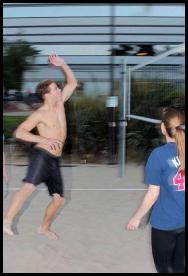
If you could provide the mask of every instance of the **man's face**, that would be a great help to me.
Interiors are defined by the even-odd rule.
[[[49,85],[50,90],[49,94],[57,100],[60,100],[61,98],[61,89],[58,87],[56,83],[53,83]]]

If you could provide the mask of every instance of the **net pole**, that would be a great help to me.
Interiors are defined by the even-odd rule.
[[[119,176],[124,178],[125,174],[126,154],[126,137],[127,117],[127,110],[126,85],[126,77],[127,75],[126,64],[125,60],[123,60],[121,66],[121,82],[120,101],[120,107],[119,126]]]
[[[127,68],[127,79],[126,77],[127,85],[127,96],[128,94],[127,101],[127,107],[128,105],[127,110],[127,120],[130,120],[131,104],[131,73],[130,68]]]

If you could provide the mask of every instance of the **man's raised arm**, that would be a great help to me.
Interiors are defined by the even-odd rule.
[[[64,102],[68,100],[74,91],[77,86],[77,82],[73,73],[69,66],[65,63],[63,59],[56,55],[52,55],[48,57],[50,58],[48,59],[50,64],[57,67],[60,67],[65,75],[66,79],[66,83],[63,89],[62,96],[62,101]]]

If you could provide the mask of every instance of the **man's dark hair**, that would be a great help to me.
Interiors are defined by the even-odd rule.
[[[46,80],[45,80],[39,83],[36,88],[36,93],[40,99],[41,100],[43,101],[44,99],[44,95],[50,92],[49,86],[53,83],[56,83],[52,80],[48,79]]]

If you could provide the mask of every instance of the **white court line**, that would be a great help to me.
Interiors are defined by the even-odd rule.
[[[88,188],[84,189],[73,189],[75,188],[71,189],[71,191],[137,191],[148,190],[146,189],[129,188],[117,189],[112,189],[114,188],[110,189],[101,189],[103,188],[97,189],[86,189]],[[13,188],[9,188],[6,190],[18,190],[21,188],[11,187]],[[45,188],[40,188],[36,190],[42,190],[40,191],[44,190],[48,190]]]

